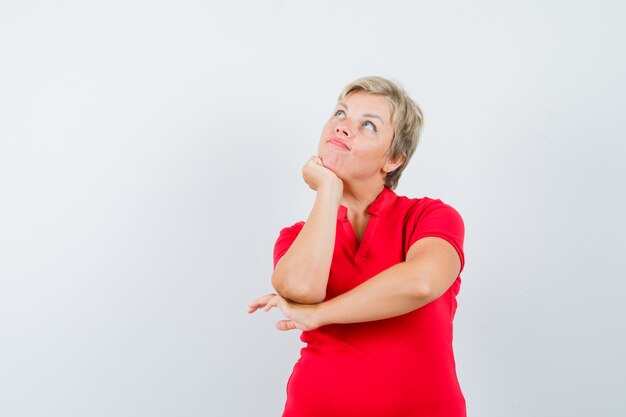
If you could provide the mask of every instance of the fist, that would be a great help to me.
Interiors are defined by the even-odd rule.
[[[343,183],[337,175],[328,168],[324,167],[323,162],[318,156],[312,156],[305,164],[302,169],[302,175],[304,180],[311,189],[317,191],[324,187],[333,187],[341,192],[343,191]]]

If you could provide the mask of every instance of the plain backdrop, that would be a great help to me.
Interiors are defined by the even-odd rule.
[[[0,415],[8,417],[52,416],[280,416],[288,378],[302,346],[297,332],[281,333],[274,328],[279,312],[246,314],[247,302],[271,291],[272,248],[280,228],[307,218],[314,196],[299,176],[301,167],[315,151],[321,130],[343,85],[363,75],[380,75],[400,82],[425,111],[425,126],[420,144],[396,191],[403,196],[439,198],[459,210],[466,224],[466,262],[455,325],[457,371],[471,417],[624,416],[626,309],[624,305],[626,106],[626,7],[622,1],[382,1],[230,1],[0,1]]]

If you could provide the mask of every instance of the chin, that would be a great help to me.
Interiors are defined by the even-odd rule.
[[[337,175],[339,175],[337,171],[340,165],[338,156],[335,154],[326,152],[319,155],[319,156],[322,160],[324,166],[332,171]]]
[[[324,162],[324,166],[335,174],[338,178],[344,182],[346,181],[346,176],[344,170],[341,169],[339,165],[335,165],[331,163],[327,166]]]

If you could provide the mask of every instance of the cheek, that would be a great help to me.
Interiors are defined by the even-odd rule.
[[[322,129],[318,143],[318,153],[322,149],[327,137],[328,137],[328,130],[327,126],[323,126],[325,127]]]
[[[328,123],[324,125],[321,132],[321,136],[320,140],[328,139],[328,137],[330,137],[333,130],[329,123]]]
[[[320,137],[318,144],[317,153],[322,159],[324,154],[331,154],[328,148],[327,143],[328,138],[332,135],[332,128],[328,122],[323,128]]]

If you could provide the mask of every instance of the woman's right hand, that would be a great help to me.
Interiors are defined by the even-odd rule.
[[[305,164],[302,169],[302,175],[304,180],[311,189],[318,191],[323,188],[333,188],[338,192],[339,196],[343,193],[343,182],[334,172],[324,166],[322,160],[317,156],[312,156]]]

